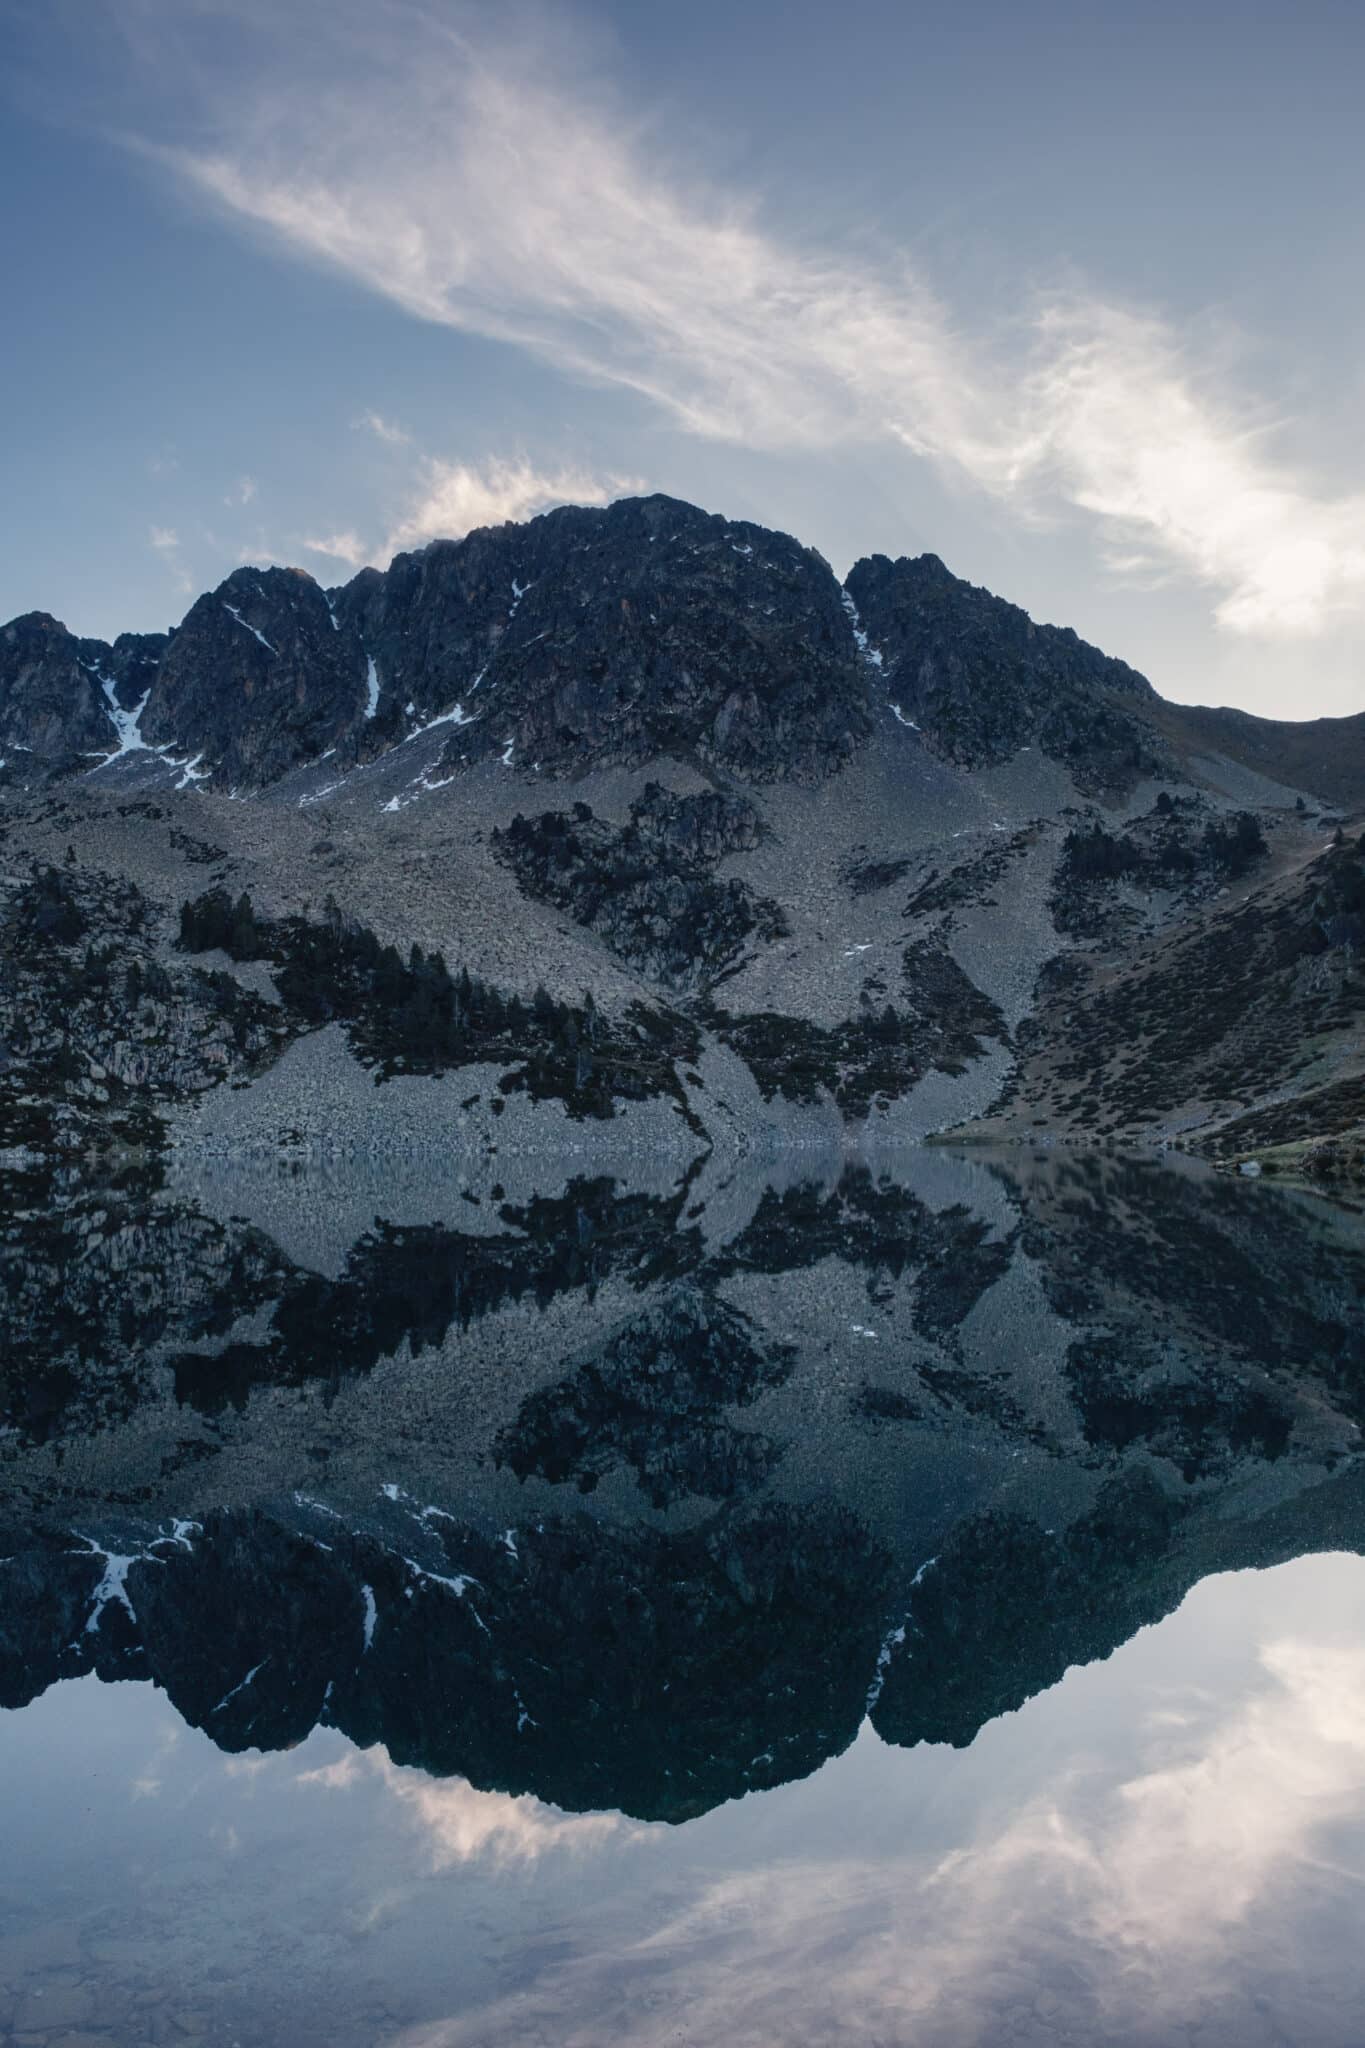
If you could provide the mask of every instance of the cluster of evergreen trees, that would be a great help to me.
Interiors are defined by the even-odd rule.
[[[350,1026],[358,1051],[390,1072],[436,1073],[480,1060],[526,1063],[503,1087],[525,1087],[537,1096],[559,1096],[591,1114],[611,1115],[614,1095],[642,1096],[679,1087],[670,1061],[695,1053],[694,1034],[683,1022],[643,1013],[629,1020],[630,1043],[608,1030],[588,991],[579,1006],[556,1001],[540,986],[530,1001],[501,991],[462,968],[452,973],[442,953],[412,945],[406,958],[367,927],[345,917],[330,897],[320,919],[262,920],[245,894],[234,901],[220,888],[182,906],[179,946],[190,953],[220,948],[235,960],[271,959],[280,996],[288,1010],[310,1028],[336,1019]]]
[[[1140,874],[1158,886],[1197,873],[1201,866],[1211,866],[1234,878],[1242,874],[1268,850],[1259,824],[1253,813],[1241,812],[1229,821],[1210,821],[1199,840],[1188,840],[1174,823],[1151,852],[1122,836],[1110,833],[1096,821],[1088,830],[1069,832],[1063,846],[1063,869],[1070,879],[1081,882],[1119,879]],[[1165,793],[1156,806],[1160,814],[1172,819],[1176,808]]]

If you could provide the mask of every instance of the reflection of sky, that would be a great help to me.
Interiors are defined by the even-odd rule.
[[[734,1803],[684,1828],[647,1827],[427,1778],[323,1731],[289,1755],[225,1760],[146,1687],[62,1686],[25,1713],[0,1717],[0,1795],[37,1931],[98,1914],[112,2009],[118,2008],[122,1952],[184,1975],[191,2003],[245,2023],[221,1986],[275,2014],[281,2040],[388,2041],[409,2048],[496,2048],[522,2042],[668,2044],[962,2043],[1072,2039],[1164,2044],[1197,2023],[1202,2043],[1354,2043],[1365,1972],[1354,1933],[1365,1875],[1365,1561],[1332,1556],[1205,1582],[1174,1617],[984,1731],[969,1751],[887,1749],[870,1731],[812,1780]]]

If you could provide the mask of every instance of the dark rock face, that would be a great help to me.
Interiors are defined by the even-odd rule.
[[[651,783],[621,829],[595,817],[587,804],[576,804],[572,813],[548,812],[531,821],[519,815],[493,842],[527,894],[569,913],[622,959],[674,989],[702,984],[736,962],[752,934],[769,941],[787,930],[782,911],[773,900],[759,898],[739,879],[716,880],[707,871],[727,853],[754,847],[760,834],[756,813],[743,799],[713,791],[681,798]]]
[[[157,1106],[192,1095],[264,1063],[282,1048],[282,1013],[224,973],[162,963],[157,954],[163,919],[134,884],[98,870],[34,865],[27,876],[8,875],[0,884],[0,1144],[62,1154],[92,1146],[158,1144]]]
[[[874,1721],[882,1740],[907,1748],[923,1741],[967,1747],[984,1724],[1059,1680],[1069,1665],[1102,1659],[1139,1627],[1176,1607],[1186,1584],[1170,1570],[1171,1540],[1180,1513],[1150,1474],[1139,1471],[1107,1483],[1092,1511],[1063,1532],[1045,1531],[1019,1513],[991,1512],[958,1527],[913,1596],[903,1653],[890,1661]]]
[[[153,1676],[181,1715],[226,1751],[292,1746],[320,1721],[437,1775],[460,1773],[482,1788],[535,1793],[573,1811],[612,1806],[639,1817],[679,1822],[739,1794],[807,1774],[855,1736],[876,1655],[889,1558],[846,1510],[765,1505],[674,1535],[555,1516],[519,1532],[516,1549],[444,1515],[434,1530],[396,1507],[383,1536],[326,1519],[326,1542],[263,1511],[224,1511],[169,1534],[134,1528],[108,1536],[109,1549],[14,1531],[0,1631],[0,1706],[22,1706],[55,1681],[94,1669],[107,1679]]]
[[[1008,1043],[1009,1032],[999,1007],[974,984],[950,954],[940,936],[908,945],[902,956],[903,1001],[899,1007],[890,1002],[879,1012],[872,1008],[837,1026],[824,1027],[769,1011],[737,1016],[713,1005],[704,1020],[750,1066],[766,1101],[778,1095],[795,1102],[816,1103],[825,1089],[846,1116],[865,1116],[874,1103],[899,1099],[932,1068],[956,1075],[984,1053],[983,1038]]]
[[[634,1317],[561,1382],[530,1397],[497,1443],[495,1457],[523,1479],[533,1474],[556,1484],[571,1479],[582,1493],[592,1492],[605,1474],[620,1465],[632,1469],[653,1507],[662,1508],[687,1497],[737,1498],[764,1482],[777,1462],[780,1448],[759,1432],[736,1429],[721,1411],[750,1403],[789,1376],[797,1357],[794,1346],[768,1343],[745,1315],[714,1296],[692,1288],[677,1288]]]
[[[690,751],[755,780],[820,777],[838,765],[871,730],[863,671],[835,577],[819,556],[789,538],[659,497],[621,501],[603,511],[563,508],[519,526],[503,526],[397,558],[385,576],[366,571],[336,597],[337,617],[360,635],[382,683],[375,746],[460,703],[472,724],[461,727],[446,749],[451,762],[494,754],[553,773]]]
[[[117,745],[117,733],[100,672],[113,676],[112,666],[105,666],[111,652],[100,641],[80,641],[49,614],[34,612],[13,620],[0,632],[0,782],[31,784],[91,767]]]
[[[367,698],[365,656],[354,634],[335,622],[321,588],[302,571],[241,569],[195,603],[162,658],[141,727],[146,742],[185,750],[216,787],[257,787],[324,753],[363,719]]]
[[[846,582],[871,646],[880,652],[889,695],[940,752],[970,767],[1008,758],[1029,743],[1070,765],[1081,780],[1101,789],[1124,786],[1153,758],[1159,743],[1143,717],[1158,700],[1146,678],[1081,640],[1070,629],[1036,625],[1023,610],[953,576],[934,554],[894,561],[878,554],[856,563]]]

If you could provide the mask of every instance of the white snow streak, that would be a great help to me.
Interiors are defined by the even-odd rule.
[[[884,668],[883,653],[871,644],[867,632],[862,628],[858,609],[850,593],[844,591],[842,595],[843,605],[851,620],[854,639],[861,657],[868,665],[880,671]]]
[[[373,656],[367,656],[367,702],[364,715],[366,720],[372,720],[377,712],[380,699],[380,681]]]
[[[239,609],[222,600],[224,609],[236,620],[238,624],[244,626],[256,639],[264,647],[273,655],[278,655],[278,652],[259,630],[243,618]]]

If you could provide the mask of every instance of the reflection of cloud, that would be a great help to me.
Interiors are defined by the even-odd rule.
[[[381,1746],[367,1752],[352,1751],[331,1764],[300,1773],[297,1782],[342,1791],[376,1779],[425,1837],[434,1871],[482,1859],[501,1865],[533,1864],[549,1851],[583,1851],[643,1832],[614,1813],[569,1814],[533,1797],[478,1790],[462,1779],[436,1780],[418,1770],[395,1766]]]
[[[1104,1852],[1111,1866],[1109,1924],[1113,1940],[1191,1948],[1216,1940],[1225,1924],[1246,1916],[1277,1874],[1309,1855],[1312,1835],[1342,1814],[1344,1802],[1365,1803],[1365,1651],[1290,1641],[1275,1642],[1263,1652],[1263,1667],[1279,1688],[1256,1697],[1222,1729],[1201,1758],[1133,1779],[1121,1789],[1122,1815]]]
[[[334,1],[285,11],[277,45],[237,101],[218,70],[203,77],[215,142],[161,151],[163,160],[222,206],[425,320],[519,346],[575,376],[637,393],[691,434],[769,450],[876,444],[926,460],[1031,518],[1062,506],[1091,516],[1121,573],[1146,580],[1171,568],[1215,593],[1217,621],[1232,632],[1305,633],[1365,604],[1365,497],[1336,494],[1289,468],[1269,447],[1260,408],[1240,402],[1214,354],[1196,351],[1158,318],[1082,292],[1023,311],[1011,341],[963,333],[928,282],[903,261],[781,236],[763,224],[752,201],[664,171],[662,149],[592,87],[566,89],[567,63],[536,65],[529,37],[513,55],[460,28],[465,16]],[[400,430],[369,414],[369,430],[394,441]]]
[[[1065,1969],[1064,2011],[1077,2039],[1135,2038],[1128,2023],[1141,2014],[1140,2039],[1166,2038],[1176,2019],[1229,1998],[1274,1938],[1324,1831],[1365,1811],[1365,1653],[1283,1640],[1263,1651],[1261,1687],[1211,1726],[1208,1708],[1181,1732],[1169,1711],[1142,1725],[1138,1741],[1167,1752],[1175,1742],[1196,1751],[1112,1785],[1079,1770],[1064,1775],[1008,1818],[990,1838],[929,1863],[903,1857],[786,1861],[719,1879],[642,1938],[611,1935],[502,2004],[404,2034],[401,2048],[511,2048],[527,2039],[552,2038],[563,2048],[663,2048],[679,2039],[736,2048],[811,2048],[835,2039],[862,2047],[913,2040],[921,2048],[1013,2037],[1051,2039],[1037,2008]]]

